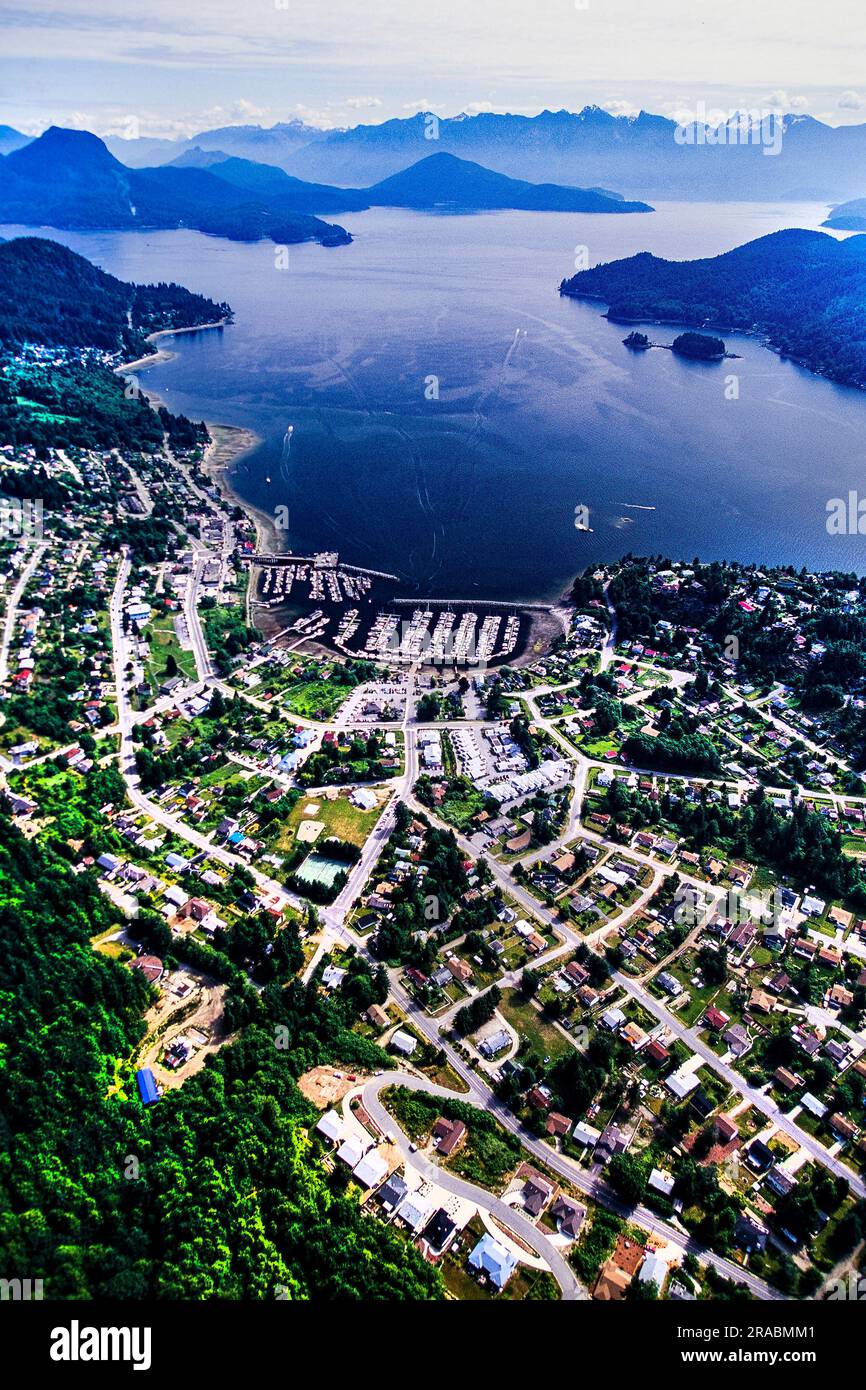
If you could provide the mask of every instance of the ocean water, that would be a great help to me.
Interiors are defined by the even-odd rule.
[[[583,256],[591,265],[644,250],[679,259],[715,254],[785,226],[818,227],[827,210],[823,205],[661,204],[654,214],[620,216],[516,213],[449,216],[380,209],[341,218],[357,238],[349,248],[291,247],[286,267],[271,243],[239,244],[190,232],[78,234],[46,231],[124,279],[172,279],[233,306],[233,326],[172,340],[173,360],[140,373],[141,386],[190,416],[254,428],[264,442],[237,464],[233,480],[239,494],[266,511],[288,508],[287,549],[336,549],[349,562],[398,573],[411,593],[453,598],[546,599],[556,596],[583,566],[631,552],[688,558],[727,558],[864,571],[864,537],[831,537],[826,530],[827,500],[866,487],[866,394],[825,382],[742,335],[726,338],[737,360],[707,366],[661,351],[633,354],[621,345],[627,329],[607,322],[601,305],[562,299],[557,286]],[[577,508],[588,508],[589,531],[575,527]],[[650,335],[669,344],[678,330],[665,326]]]

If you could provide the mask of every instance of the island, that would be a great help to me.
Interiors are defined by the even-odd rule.
[[[680,334],[671,344],[657,343],[651,341],[647,334],[633,329],[623,340],[623,345],[635,352],[642,352],[654,348],[660,348],[697,361],[719,361],[736,355],[727,352],[725,342],[720,338],[691,331]]]
[[[619,195],[593,188],[562,186],[552,183],[534,183],[510,177],[472,161],[442,151],[430,155],[371,187],[361,191],[371,206],[389,206],[446,211],[523,210],[623,214],[653,212],[653,208],[645,202],[624,200]]]
[[[674,339],[670,349],[676,354],[696,360],[705,361],[718,361],[724,359],[727,354],[724,341],[719,338],[694,332],[685,332]]]
[[[829,216],[821,225],[836,230],[858,232],[866,231],[866,198],[859,198],[834,206],[831,211]]]
[[[675,323],[698,329],[721,327],[762,336],[769,347],[833,381],[866,388],[866,338],[863,331],[863,303],[866,296],[866,238],[856,237],[841,241],[825,233],[791,228],[759,238],[718,256],[690,261],[668,261],[645,252],[578,272],[560,283],[561,295],[607,302],[610,321]]]

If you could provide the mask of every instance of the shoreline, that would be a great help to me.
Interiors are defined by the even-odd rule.
[[[251,428],[204,421],[211,437],[205,448],[201,463],[202,471],[218,486],[223,489],[227,500],[246,514],[255,528],[257,551],[281,553],[286,549],[281,543],[281,533],[273,516],[241,497],[232,484],[229,474],[236,462],[263,442],[261,437]]]
[[[201,465],[202,469],[213,482],[225,490],[229,501],[247,514],[255,529],[257,549],[277,551],[284,549],[279,543],[279,531],[270,515],[241,498],[232,485],[228,474],[235,461],[263,442],[261,436],[248,427],[230,425],[204,420],[210,439],[204,450]],[[142,369],[157,366],[174,359],[176,353],[160,348],[151,353],[114,367],[115,374],[125,376]],[[170,329],[158,329],[146,336],[146,342],[155,344],[159,339],[224,328],[231,321],[225,317],[215,322]],[[148,390],[145,394],[152,407],[166,404],[156,391]]]
[[[263,442],[261,436],[248,427],[223,424],[204,420],[210,438],[204,449],[201,464],[202,471],[223,493],[228,502],[242,511],[252,524],[255,532],[257,550],[277,552],[284,549],[280,542],[280,533],[272,516],[239,496],[228,475],[236,462]],[[114,367],[114,373],[120,376],[128,376],[135,371],[160,365],[174,359],[176,353],[158,347],[154,352]],[[159,329],[146,336],[146,342],[155,344],[159,339],[223,328],[230,322],[226,317],[214,322],[172,329]],[[149,389],[145,394],[152,410],[166,404],[156,391]],[[245,601],[248,612],[251,602],[252,570],[249,568]]]
[[[866,390],[866,384],[833,376],[810,363],[777,346],[766,332],[755,328],[749,329],[714,323],[696,325],[682,319],[655,318],[648,316],[634,317],[622,315],[612,315],[609,308],[601,317],[614,325],[633,327],[640,325],[676,328],[698,332],[711,332],[730,335],[739,334],[757,343],[784,361],[789,361],[811,375],[832,385],[860,391]],[[560,285],[559,296],[580,302],[602,304],[611,304],[605,296],[586,292],[577,292],[565,289]],[[671,347],[664,344],[651,344],[655,347]],[[725,354],[736,358],[740,354]]]
[[[171,360],[177,355],[164,349],[158,349],[153,352],[126,363],[121,364],[114,368],[115,374],[122,375]],[[148,334],[144,340],[148,343],[156,343],[159,338],[177,336],[224,328],[230,321],[225,317],[215,322],[172,329],[160,329]]]

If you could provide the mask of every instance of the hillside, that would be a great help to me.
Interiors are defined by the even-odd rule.
[[[603,300],[609,304],[609,317],[619,320],[665,320],[695,326],[712,326],[764,333],[775,348],[836,381],[866,387],[866,238],[858,237],[840,241],[824,233],[792,229],[765,236],[720,256],[687,262],[667,261],[646,253],[583,271],[561,282],[561,294]]]
[[[98,228],[123,229],[188,227],[237,240],[256,240],[266,237],[285,243],[316,241],[329,247],[351,241],[344,229],[297,211],[290,198],[249,192],[215,176],[206,169],[169,167],[133,170],[120,163],[101,140],[89,133],[51,127],[44,135],[0,160],[0,221],[71,228]]]
[[[648,212],[653,209],[645,203],[631,202],[590,189],[531,183],[510,178],[473,162],[461,159],[443,151],[430,155],[364,191],[370,204],[425,209],[452,207],[473,210],[511,209],[524,210],[612,213]]]
[[[25,342],[80,347],[91,346],[135,355],[146,350],[145,336],[158,328],[188,327],[229,317],[231,312],[227,303],[218,304],[174,284],[139,286],[116,279],[66,247],[44,238],[21,237],[0,244],[0,345],[11,347]]]
[[[130,359],[148,351],[146,335],[157,329],[189,327],[230,317],[231,309],[173,284],[140,286],[120,281],[58,243],[41,238],[22,237],[0,244],[0,444],[33,445],[41,455],[50,447],[133,448],[149,452],[160,447],[164,431],[180,445],[208,438],[206,429],[166,410],[152,411],[143,393],[126,395],[123,379],[108,365],[74,350],[94,348]],[[29,349],[43,345],[73,350],[57,362]]]
[[[296,211],[330,213],[366,209],[370,204],[363,191],[307,182],[292,177],[279,168],[269,164],[227,155],[223,152],[206,150],[195,147],[177,158],[168,168],[206,169],[213,175],[240,190],[244,190],[264,199],[279,201],[282,207]]]

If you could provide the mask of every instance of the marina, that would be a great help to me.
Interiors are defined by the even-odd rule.
[[[260,617],[271,610],[293,610],[278,636],[295,645],[303,636],[347,656],[412,665],[471,667],[494,665],[517,659],[525,648],[530,622],[521,606],[512,604],[480,604],[472,601],[412,600],[392,597],[399,581],[396,575],[342,563],[338,552],[322,552],[307,555],[261,553],[248,558],[250,566],[258,572],[253,581],[256,597],[253,605]]]

